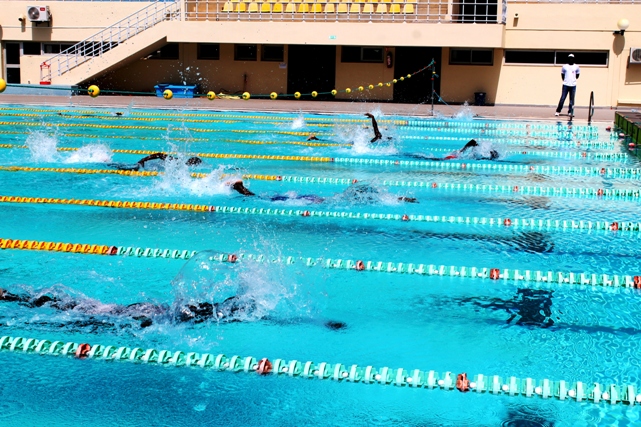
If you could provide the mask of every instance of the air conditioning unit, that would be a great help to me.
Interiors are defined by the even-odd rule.
[[[632,64],[641,64],[641,48],[636,48],[632,47],[630,53],[630,58],[629,62]]]
[[[27,6],[27,11],[26,15],[31,22],[45,22],[50,21],[51,17],[50,11],[48,6],[36,5],[31,6]]]

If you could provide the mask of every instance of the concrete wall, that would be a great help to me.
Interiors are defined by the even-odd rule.
[[[281,69],[278,62],[260,61],[261,52],[259,47],[257,61],[234,61],[234,45],[228,44],[220,44],[220,60],[197,60],[197,44],[186,44],[180,43],[180,56],[179,60],[151,59],[145,60],[139,59],[134,62],[97,79],[93,82],[105,89],[115,89],[135,91],[153,91],[153,86],[160,83],[186,84],[190,85],[199,84],[204,92],[212,90],[218,93],[222,91],[230,93],[247,91],[251,93],[269,93],[273,91],[279,93],[285,93],[287,86],[287,69]],[[285,59],[287,56],[287,48],[285,48]]]
[[[99,78],[102,85],[125,90],[147,90],[158,82],[173,82],[202,83],[203,89],[234,92],[245,90],[255,93],[285,92],[288,71],[274,62],[233,62],[233,43],[280,44],[319,44],[381,46],[443,46],[441,92],[444,100],[456,102],[472,101],[474,92],[485,91],[489,103],[555,105],[561,92],[560,66],[520,65],[503,64],[504,49],[599,50],[609,51],[609,65],[605,67],[582,66],[576,105],[587,105],[589,92],[594,90],[597,106],[641,105],[641,65],[628,64],[630,47],[641,47],[641,22],[636,21],[640,5],[606,4],[540,3],[521,4],[511,2],[508,8],[506,25],[491,25],[439,23],[395,23],[196,21],[167,23],[166,41],[183,43],[180,61],[156,60],[141,61],[138,52],[121,68]],[[0,1],[0,38],[4,41],[77,41],[142,8],[149,3],[109,2],[47,2],[53,15],[52,27],[28,23],[22,27],[16,18],[25,13],[28,1]],[[336,89],[390,81],[393,73],[382,64],[341,64],[339,47],[336,68]],[[473,66],[449,65],[449,51],[451,47],[495,48],[494,66]],[[221,59],[217,61],[196,61],[196,46],[198,42],[221,42]],[[23,82],[39,80],[39,64],[45,57],[22,57],[21,70]],[[353,93],[348,98],[387,100],[392,98],[392,87]],[[613,36],[617,21],[625,17],[632,22],[624,36]]]
[[[352,89],[351,94],[340,93],[335,97],[338,99],[347,99],[360,100],[364,99],[389,100],[393,100],[393,87],[384,86],[380,88],[377,86],[379,82],[385,83],[394,79],[394,68],[387,68],[385,63],[341,63],[341,51],[340,46],[337,50],[336,65],[336,78],[335,85],[337,90]],[[375,85],[375,89],[369,91],[366,87],[370,84]],[[361,92],[356,89],[360,86],[364,86],[365,90]],[[390,49],[394,55],[394,49]]]

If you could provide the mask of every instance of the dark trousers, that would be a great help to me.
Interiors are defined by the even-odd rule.
[[[560,113],[562,109],[569,92],[570,98],[568,111],[571,116],[573,114],[574,104],[575,100],[576,86],[569,86],[563,85],[562,90],[562,94],[558,105],[556,111],[558,113]]]

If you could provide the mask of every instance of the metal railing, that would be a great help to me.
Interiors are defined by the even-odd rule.
[[[534,4],[549,3],[554,4],[561,3],[584,4],[641,4],[641,0],[510,0],[509,3],[520,4]]]
[[[189,21],[298,21],[321,22],[414,22],[419,23],[434,22],[481,23],[505,23],[506,0],[185,0],[185,19]]]
[[[59,76],[96,57],[100,57],[123,42],[163,21],[181,20],[180,14],[181,10],[179,1],[168,2],[164,1],[157,1],[121,20],[88,38],[81,41],[41,63],[41,83],[50,83],[52,75]]]

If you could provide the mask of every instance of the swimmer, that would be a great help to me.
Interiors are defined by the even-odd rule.
[[[371,185],[363,183],[350,185],[345,191],[333,197],[344,198],[363,203],[375,203],[381,200],[381,192],[377,188]],[[294,195],[282,194],[277,194],[268,198],[271,201],[304,200],[312,203],[319,204],[324,202],[328,199],[311,194]],[[243,195],[250,196],[255,196],[255,194],[246,188],[241,179],[229,184],[234,190]],[[418,203],[417,198],[407,197],[398,197],[397,200],[409,203]]]
[[[497,160],[500,156],[498,152],[493,149],[489,151],[489,155],[484,154],[477,149],[480,145],[473,138],[462,148],[442,158],[429,156],[418,153],[414,154],[404,154],[405,157],[409,157],[435,161],[441,161],[446,160],[459,159],[463,153],[470,149],[470,158],[477,160]]]
[[[365,116],[371,118],[372,122],[372,126],[374,131],[374,138],[369,142],[372,143],[382,139],[382,135],[379,130],[375,117],[370,113],[366,113]]]
[[[473,138],[463,147],[459,150],[454,153],[447,156],[442,159],[444,160],[457,159],[464,153],[469,149],[471,153],[471,158],[478,160],[495,160],[499,158],[499,153],[495,150],[490,150],[489,155],[485,155],[475,148],[479,147],[479,145]]]
[[[310,134],[306,140],[309,141],[319,141],[319,138],[316,137],[314,133]]]
[[[28,308],[47,308],[66,312],[73,311],[81,314],[98,316],[103,315],[135,320],[140,322],[140,327],[145,328],[153,325],[154,321],[161,318],[168,319],[175,323],[190,323],[197,324],[212,320],[229,323],[242,321],[243,315],[251,315],[256,309],[255,303],[252,299],[235,296],[230,297],[219,303],[202,302],[198,303],[170,306],[165,304],[137,303],[126,305],[112,304],[106,305],[93,300],[80,301],[72,299],[60,298],[46,294],[42,295],[14,294],[0,288],[0,302],[14,302]],[[326,321],[324,326],[332,330],[341,330],[347,327],[345,323],[337,321]],[[103,323],[100,319],[92,319],[98,324]]]
[[[157,152],[141,159],[135,164],[113,163],[109,163],[108,166],[112,167],[119,170],[132,171],[138,171],[145,168],[145,163],[154,160],[160,160],[164,162],[168,159],[172,160],[176,158],[173,157],[161,152]],[[184,163],[188,166],[196,166],[202,163],[202,160],[198,157],[191,157]]]

